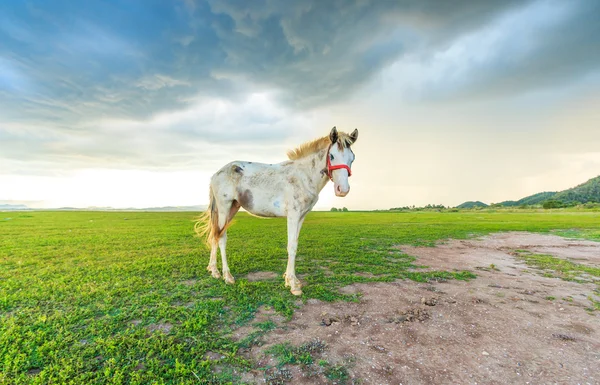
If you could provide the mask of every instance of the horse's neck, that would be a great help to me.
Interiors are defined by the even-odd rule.
[[[329,180],[326,174],[322,173],[326,168],[326,161],[327,151],[323,150],[316,153],[297,160],[298,168],[298,172],[304,173],[318,194],[322,190]]]

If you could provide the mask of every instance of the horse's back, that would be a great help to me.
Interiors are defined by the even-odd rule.
[[[234,200],[240,203],[244,209],[256,215],[269,217],[276,216],[284,216],[286,211],[285,207],[286,185],[286,177],[283,168],[284,163],[270,164],[242,161],[233,161],[222,167],[211,179],[211,188],[221,200]]]
[[[237,160],[229,163],[224,166],[213,175],[212,179],[214,180],[220,177],[227,177],[232,180],[251,177],[262,177],[275,176],[282,172],[282,167],[283,163],[274,164],[270,164],[246,161],[237,161]]]

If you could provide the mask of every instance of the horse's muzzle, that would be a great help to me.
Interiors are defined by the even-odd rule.
[[[335,192],[336,196],[341,197],[345,197],[349,192],[350,188],[348,185],[347,189],[345,189],[343,190],[340,185],[336,185],[335,188]]]

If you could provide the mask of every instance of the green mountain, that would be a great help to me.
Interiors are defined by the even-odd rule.
[[[600,203],[600,175],[590,180],[573,188],[558,192],[544,192],[532,195],[521,199],[517,201],[505,201],[498,204],[498,206],[507,207],[538,205],[542,205],[547,208],[569,206],[591,202]]]
[[[564,203],[586,203],[591,202],[600,203],[600,176],[588,180],[588,181],[573,188],[556,193],[552,198],[554,200],[561,201]]]
[[[524,205],[532,205],[541,204],[545,201],[554,197],[558,193],[554,192],[541,192],[521,199],[517,201],[505,201],[498,204],[498,205],[506,207],[512,207]]]
[[[480,207],[488,207],[488,205],[482,202],[478,201],[468,201],[456,206],[456,208],[465,209],[470,209]]]
[[[600,176],[588,180],[588,181],[570,189],[558,192],[543,192],[528,196],[517,201],[505,201],[492,206],[511,207],[541,205],[547,208],[572,206],[579,204],[583,204],[591,202],[596,203],[600,203]],[[478,207],[486,207],[487,205],[479,201],[468,201],[456,207],[466,209]]]

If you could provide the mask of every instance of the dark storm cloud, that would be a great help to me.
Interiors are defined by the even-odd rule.
[[[491,46],[494,50],[482,64],[472,67],[468,74],[469,79],[451,90],[451,94],[446,96],[476,99],[491,97],[518,95],[524,93],[541,91],[552,92],[573,84],[597,81],[600,73],[600,1],[576,1],[570,2],[542,1],[531,5],[521,16],[512,19],[519,19],[520,25],[505,23],[501,26],[509,31],[505,34],[511,37]]]
[[[72,123],[96,117],[148,117],[158,111],[184,107],[193,95],[233,97],[248,90],[237,80],[242,79],[255,87],[274,87],[284,90],[283,96],[300,106],[311,106],[339,101],[383,66],[422,42],[448,39],[486,21],[513,5],[509,1],[479,2],[474,6],[468,2],[403,2],[369,1],[345,2],[244,2],[153,2],[139,1],[114,3],[57,1],[24,3],[7,2],[0,6],[0,36],[5,43],[0,50],[2,76],[0,80],[2,114],[13,119],[47,119]]]
[[[242,76],[260,84],[286,90],[285,98],[297,107],[311,107],[340,102],[384,67],[405,53],[426,49],[433,49],[474,28],[481,26],[503,12],[526,2],[498,1],[479,2],[463,1],[444,2],[436,1],[328,1],[294,2],[263,1],[258,3],[232,0],[210,2],[212,12],[224,16],[214,26],[228,59],[221,68],[214,69],[221,77],[234,79]]]

